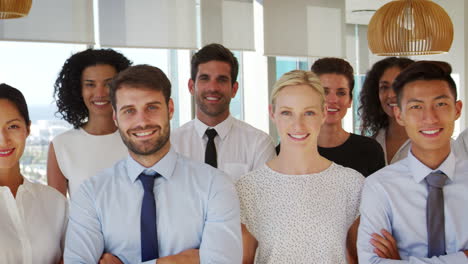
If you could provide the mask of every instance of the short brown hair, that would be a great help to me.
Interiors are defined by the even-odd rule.
[[[168,103],[171,95],[171,84],[169,80],[162,70],[156,67],[148,65],[135,65],[137,66],[132,66],[121,72],[111,81],[110,86],[110,92],[111,102],[115,110],[116,108],[116,91],[124,85],[131,85],[137,87],[141,87],[143,86],[157,91],[161,91],[165,97],[166,103]]]
[[[239,69],[239,64],[237,59],[231,51],[222,45],[217,43],[213,43],[205,46],[192,56],[191,63],[191,79],[196,82],[196,76],[198,72],[198,66],[201,64],[206,63],[210,61],[221,61],[229,64],[231,69],[231,83],[232,85],[236,82]]]
[[[350,97],[352,97],[352,93],[354,86],[354,72],[352,66],[346,61],[344,59],[332,57],[325,57],[327,58],[322,58],[314,62],[315,63],[311,66],[311,70],[320,77],[320,75],[325,74],[335,74],[342,75],[348,80],[350,92]]]

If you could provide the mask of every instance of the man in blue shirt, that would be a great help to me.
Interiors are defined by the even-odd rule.
[[[137,65],[122,72],[112,81],[110,95],[114,110],[114,119],[124,142],[129,151],[129,156],[83,183],[78,191],[73,195],[70,206],[70,215],[67,233],[64,258],[65,263],[137,263],[241,263],[242,247],[238,198],[233,184],[226,175],[208,165],[187,159],[174,151],[169,140],[171,119],[174,111],[170,82],[160,69],[146,65]]]
[[[361,205],[361,221],[358,233],[358,247],[359,263],[440,263],[453,264],[468,263],[468,211],[465,207],[468,202],[468,161],[457,158],[451,150],[450,144],[455,120],[459,118],[462,106],[461,101],[457,101],[456,85],[450,75],[451,67],[448,63],[432,61],[421,61],[415,63],[400,73],[393,85],[397,98],[398,106],[394,108],[396,119],[405,129],[411,141],[411,148],[407,158],[386,167],[367,178],[363,191]]]

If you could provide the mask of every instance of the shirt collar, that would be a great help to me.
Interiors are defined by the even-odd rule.
[[[216,131],[218,135],[221,139],[223,139],[227,136],[233,125],[234,119],[230,114],[226,119],[214,127],[213,127]],[[200,138],[202,138],[205,136],[205,132],[209,127],[197,118],[196,119],[195,117],[194,122],[195,129]]]
[[[413,155],[412,151],[409,151],[408,155],[409,167],[415,181],[419,183],[428,175],[432,172],[441,171],[453,182],[455,175],[455,166],[456,160],[453,152],[450,152],[449,156],[445,159],[439,167],[434,170],[431,169],[425,165],[420,161]]]
[[[149,169],[153,170],[158,173],[163,177],[169,180],[173,173],[176,165],[177,159],[177,153],[171,147],[168,153],[160,160],[151,167],[147,168],[143,166],[136,161],[129,155],[128,156],[126,161],[128,177],[134,182],[138,179],[139,175],[145,170]]]
[[[24,177],[23,178],[23,182],[20,186],[21,189],[22,187],[22,191],[26,191],[30,193],[34,198],[36,195],[33,189],[33,184],[29,180]]]

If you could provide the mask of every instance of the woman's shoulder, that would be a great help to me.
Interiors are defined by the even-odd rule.
[[[351,184],[355,184],[362,185],[364,182],[365,177],[359,172],[351,168],[343,166],[333,162],[329,169],[324,173],[326,173],[330,174],[339,179],[339,180],[347,185]]]
[[[265,177],[268,177],[272,175],[273,171],[267,167],[267,165],[266,164],[261,167],[252,171],[249,172],[241,176],[238,181],[237,184],[242,184],[256,182],[261,182],[265,180]]]
[[[54,137],[52,141],[55,145],[56,142],[61,142],[70,140],[72,138],[82,135],[82,131],[81,133],[80,129],[77,129],[71,128],[73,129],[66,130],[65,132],[61,133]]]
[[[369,147],[376,147],[380,148],[380,144],[378,143],[376,139],[369,137],[352,133],[350,135],[350,142],[352,142],[354,144],[358,144],[362,146],[363,145]]]
[[[46,202],[50,204],[54,204],[54,206],[66,205],[67,204],[67,200],[65,196],[54,188],[53,188],[49,186],[38,183],[32,183],[25,179],[24,181],[25,187],[27,187],[29,191],[31,191],[35,197],[39,200]]]

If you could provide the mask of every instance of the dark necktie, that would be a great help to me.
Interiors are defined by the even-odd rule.
[[[141,250],[142,262],[159,258],[158,251],[157,231],[156,214],[156,207],[154,194],[153,189],[155,178],[160,174],[153,175],[149,175],[144,172],[138,177],[142,183],[144,190],[141,212],[141,217],[140,221],[141,227]]]
[[[215,129],[207,129],[205,133],[207,135],[208,139],[208,140],[205,153],[205,163],[209,164],[215,168],[217,168],[217,154],[214,139],[216,137],[217,133]]]
[[[443,187],[447,178],[447,177],[442,171],[437,171],[429,174],[426,178],[429,188],[429,192],[427,200],[426,215],[428,239],[428,258],[435,256],[437,257],[446,254],[445,245],[445,234],[444,211],[444,204]]]

